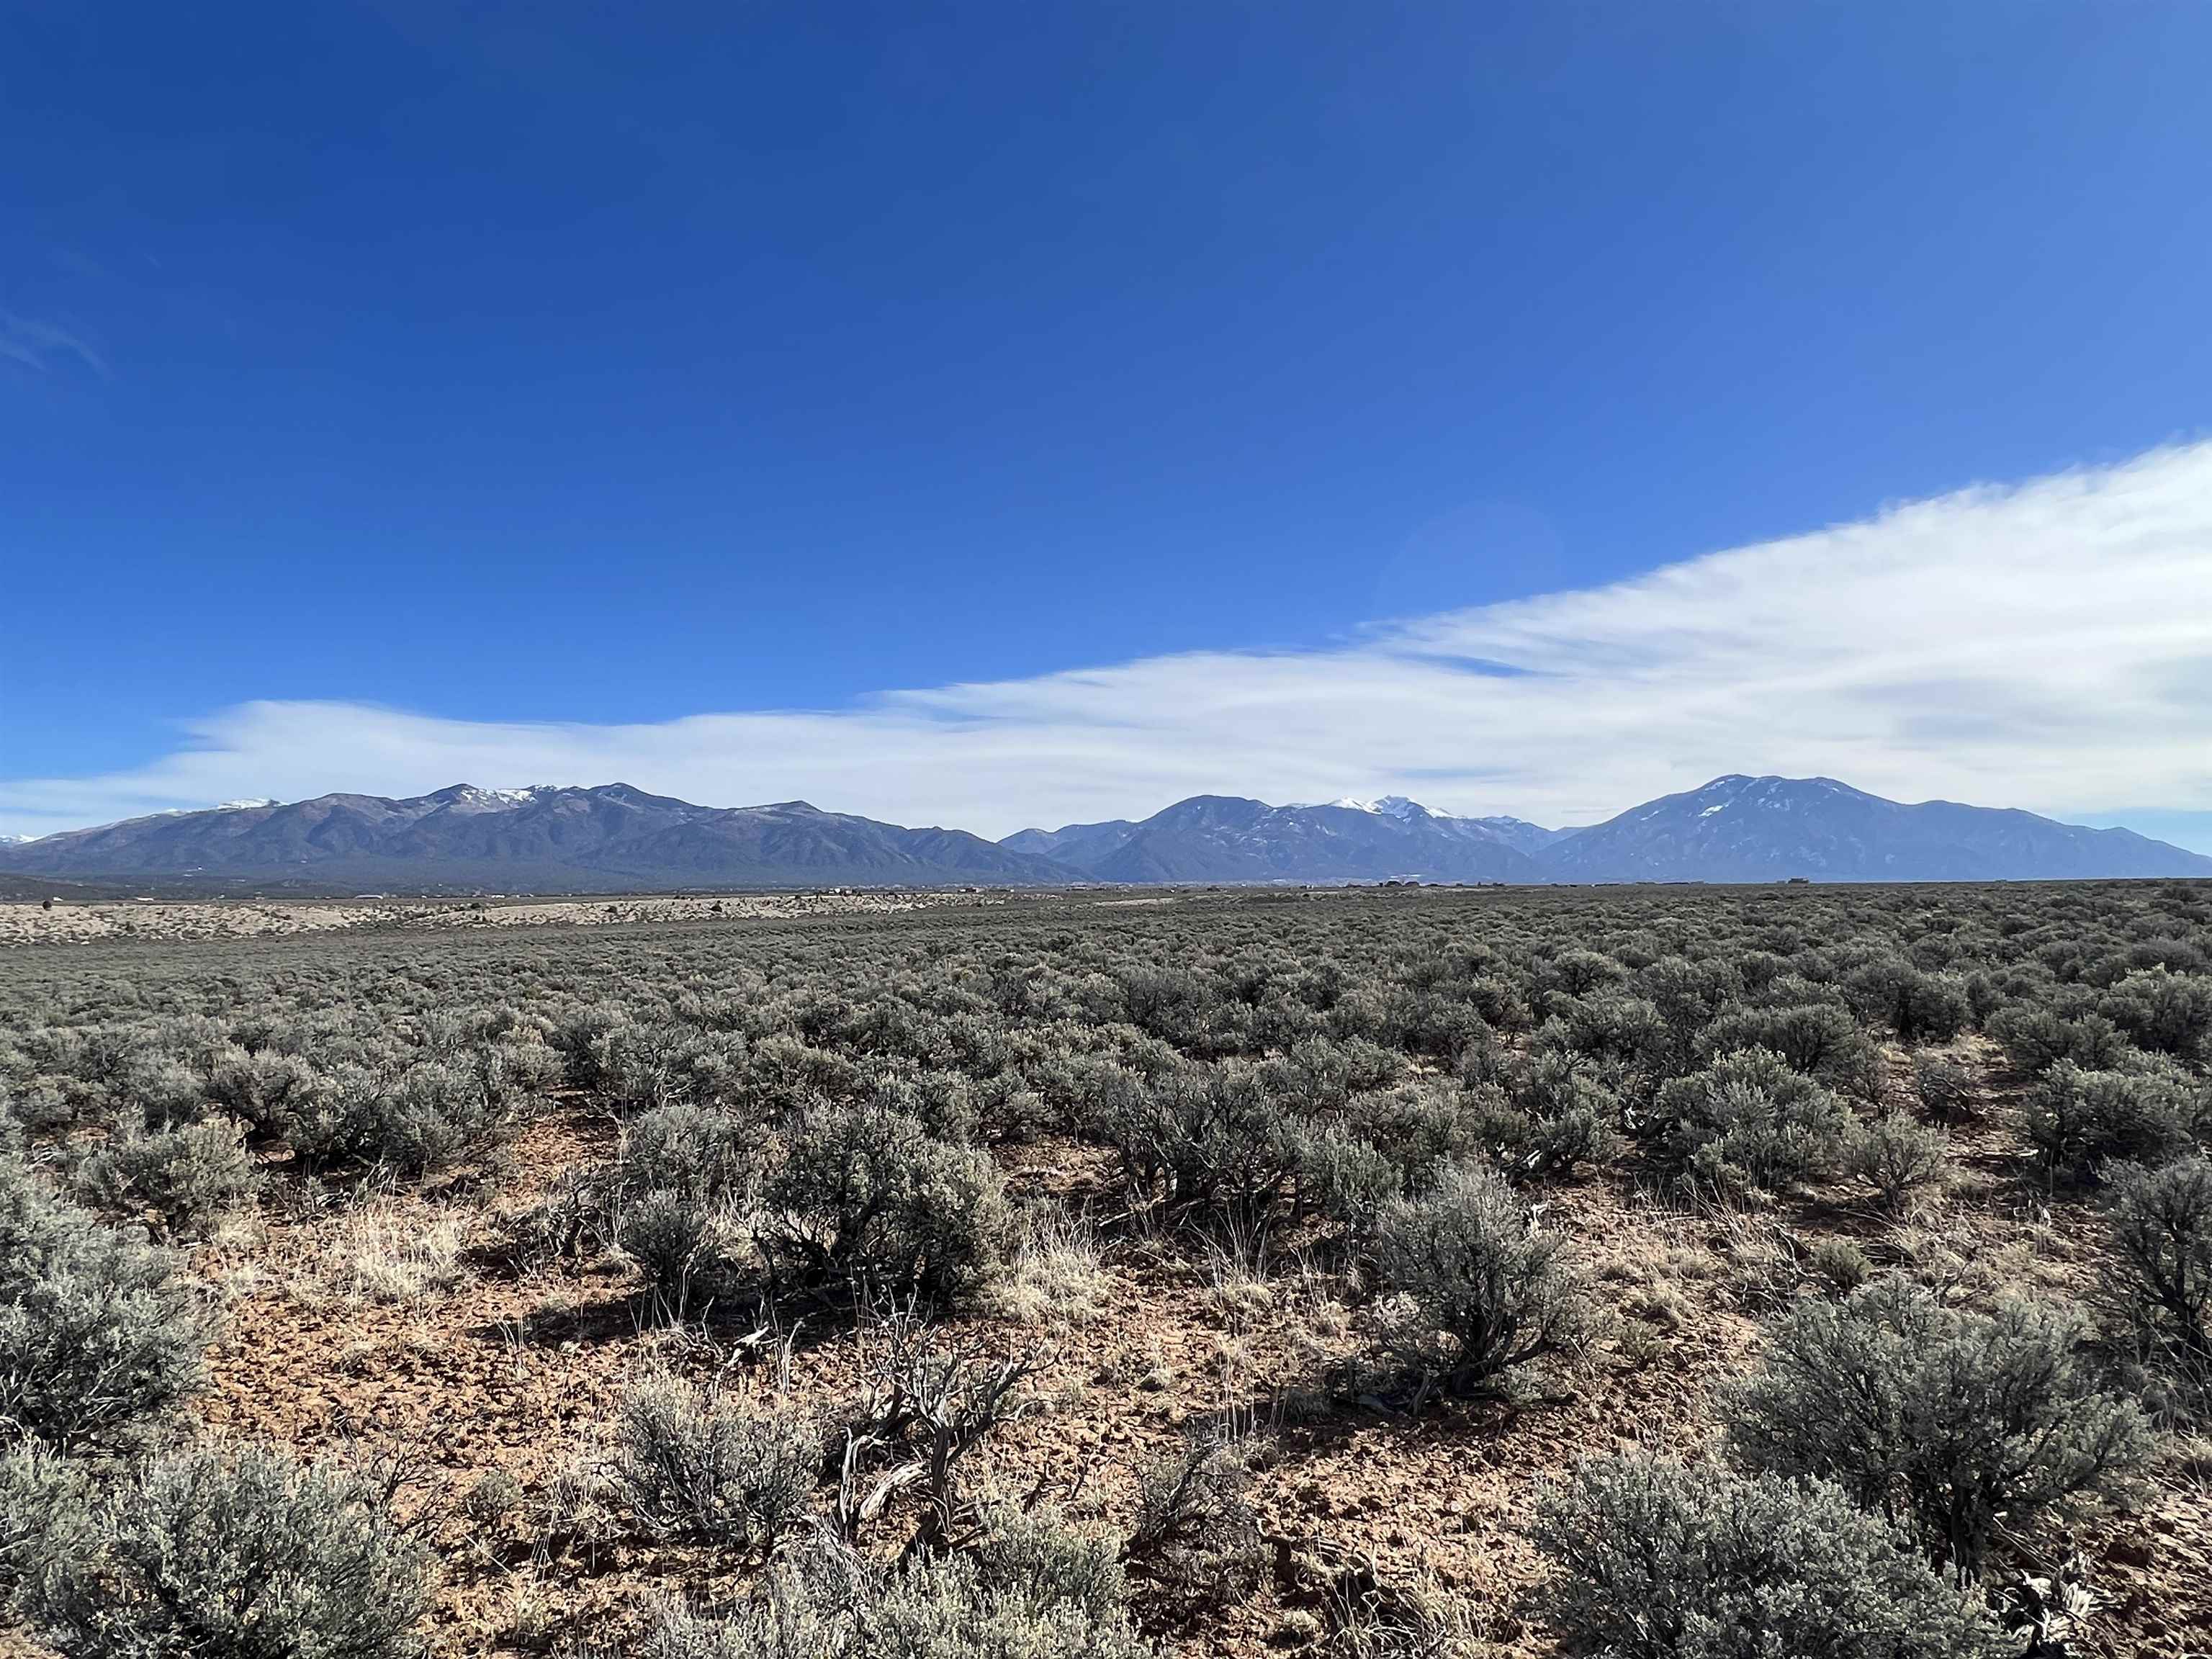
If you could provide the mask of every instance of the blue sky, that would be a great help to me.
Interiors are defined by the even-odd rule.
[[[1582,763],[1589,718],[1559,728],[1553,769],[1465,746],[1508,677],[1473,665],[1409,744],[1370,765],[1358,697],[1289,710],[1270,734],[1224,728],[1161,767],[1105,758],[1097,730],[1151,720],[1086,704],[1073,735],[1033,731],[1076,672],[1112,694],[1189,665],[1216,691],[1248,667],[1311,697],[1399,618],[1474,615],[1532,596],[1601,592],[1650,571],[1999,484],[2129,471],[2146,451],[2197,489],[2212,362],[2202,289],[2212,260],[2212,9],[2193,4],[1112,6],[108,5],[0,15],[0,148],[12,161],[0,235],[0,561],[15,620],[0,650],[0,829],[54,828],[224,787],[290,795],[348,764],[366,787],[435,786],[462,757],[528,783],[527,764],[629,763],[716,800],[799,794],[911,819],[958,811],[994,830],[1064,811],[1152,811],[1172,787],[1368,793],[1412,777],[1447,805],[1589,817],[1694,776],[1743,720],[1733,769],[1832,770],[1856,783],[2137,821],[2206,845],[2208,730],[2188,724],[2212,655],[2197,633],[2118,646],[2154,665],[2129,769],[2073,764],[2114,744],[1957,663],[1889,677],[1972,717],[1807,738],[1756,678]],[[843,734],[899,720],[1026,732],[963,791],[884,786],[880,752]],[[2167,625],[2212,608],[2187,513],[2146,581]],[[1961,605],[1945,637],[1984,626],[1948,562],[1989,574],[1988,519],[1917,555]],[[2062,615],[2117,552],[2058,547],[2038,602]],[[2122,554],[2142,541],[2125,514],[2099,521]],[[1777,577],[1818,609],[1815,568]]]

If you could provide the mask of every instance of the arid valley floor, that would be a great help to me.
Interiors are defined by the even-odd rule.
[[[833,1548],[878,1577],[1020,1544],[1043,1519],[1086,1547],[1106,1625],[1048,1650],[1528,1656],[1585,1650],[1603,1634],[1555,1588],[1577,1568],[1535,1520],[1582,1459],[1656,1457],[1718,1470],[1821,1473],[1763,1452],[1743,1396],[1790,1318],[1856,1317],[1886,1286],[1970,1345],[2022,1297],[2050,1317],[2060,1400],[2014,1440],[2087,1409],[2125,1413],[2100,1468],[1999,1500],[1985,1547],[1929,1558],[2016,1653],[2037,1616],[2067,1653],[2177,1658],[2212,1651],[2212,1443],[2185,1334],[2138,1295],[2113,1220],[2143,1172],[2202,1167],[2212,1009],[2212,885],[2164,883],[2020,886],[1265,891],[930,900],[598,900],[499,916],[176,905],[0,910],[0,1087],[21,1177],[82,1220],[148,1241],[203,1353],[134,1412],[47,1435],[100,1501],[148,1461],[264,1445],[364,1472],[421,1588],[420,1634],[434,1654],[754,1654],[737,1626],[792,1564]],[[1522,1353],[1485,1369],[1409,1243],[1506,1193]],[[29,1595],[0,1651],[66,1651],[68,1622]],[[793,1458],[786,1491],[753,1492],[747,1469]],[[1924,1517],[1901,1476],[1898,1538]]]

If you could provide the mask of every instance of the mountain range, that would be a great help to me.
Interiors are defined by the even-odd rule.
[[[1190,883],[1376,880],[1405,876],[1442,881],[1530,882],[1545,879],[1528,847],[1551,832],[1510,819],[1481,820],[1436,812],[1400,796],[1370,803],[1345,799],[1318,805],[1274,806],[1249,799],[1210,795],[1188,798],[1141,822],[1065,826],[1055,831],[1025,830],[1001,843],[1069,864],[1093,880],[1119,883]]]
[[[1515,818],[1456,817],[1400,797],[1280,806],[1236,796],[1193,796],[1146,818],[1022,830],[995,842],[959,830],[906,828],[793,802],[740,808],[704,807],[623,784],[500,790],[459,785],[404,800],[342,793],[300,802],[238,801],[205,811],[167,813],[0,847],[0,877],[337,890],[563,892],[690,888],[1365,882],[1389,879],[1475,883],[1873,881],[2212,877],[2212,859],[2122,830],[2088,830],[2017,811],[1887,800],[1830,780],[1729,775],[1580,830],[1552,830]]]
[[[820,810],[803,801],[740,808],[708,808],[618,783],[592,787],[550,787],[495,791],[461,784],[407,799],[339,793],[295,803],[236,802],[213,810],[155,815],[0,848],[0,872],[85,878],[146,877],[333,890],[573,891],[715,887],[1066,883],[1068,869],[960,830],[905,828]]]

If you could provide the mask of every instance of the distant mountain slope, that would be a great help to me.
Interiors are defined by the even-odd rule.
[[[1534,857],[1544,848],[1579,832],[1572,829],[1551,829],[1512,817],[1495,816],[1458,820],[1481,827],[1503,842]]]
[[[1066,825],[1056,830],[1026,829],[1001,839],[998,844],[1012,851],[1050,859],[1085,869],[1109,855],[1128,840],[1138,826],[1130,821],[1116,819],[1096,823]]]
[[[1678,880],[1738,882],[1803,877],[1817,880],[1974,880],[2212,876],[2212,860],[2123,830],[2094,830],[2063,823],[2021,811],[1980,808],[1940,801],[1909,805],[1887,800],[1825,778],[1799,780],[1730,775],[1693,791],[1651,801],[1540,850],[1537,860],[1546,878],[1563,881]]]
[[[406,800],[341,793],[291,804],[240,804],[210,811],[159,815],[0,848],[0,871],[24,875],[118,877],[136,875],[273,880],[331,887],[571,891],[622,887],[1056,883],[1073,878],[1069,868],[957,830],[903,828],[792,802],[750,808],[713,809],[617,785],[501,791],[457,786]]]
[[[1181,801],[1134,826],[1070,826],[1051,834],[1050,854],[1103,881],[1134,883],[1376,880],[1401,877],[1432,880],[1526,881],[1541,879],[1533,860],[1476,820],[1449,817],[1396,796],[1371,803],[1344,801],[1321,805],[1277,806],[1236,797],[1200,796]]]

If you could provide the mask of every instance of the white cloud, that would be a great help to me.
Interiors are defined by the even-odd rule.
[[[81,334],[54,322],[0,309],[0,358],[42,372],[58,358],[75,358],[82,366],[105,378],[109,374],[106,362],[100,351]]]
[[[1290,800],[1401,793],[1445,808],[1580,823],[1727,771],[1825,774],[1902,799],[1938,796],[2081,816],[2147,805],[2179,814],[2212,807],[2212,442],[2159,451],[2126,464],[1899,507],[1863,522],[1699,558],[1621,583],[1380,627],[1332,648],[1291,653],[1201,652],[1018,680],[887,692],[851,710],[707,714],[651,726],[460,721],[349,703],[256,702],[188,722],[186,745],[149,767],[103,776],[0,781],[0,830],[38,831],[246,796],[297,798],[338,789],[405,795],[461,780],[491,786],[616,780],[715,805],[793,798],[908,823],[945,823],[999,835],[1022,825],[1140,814],[1200,790]]]

